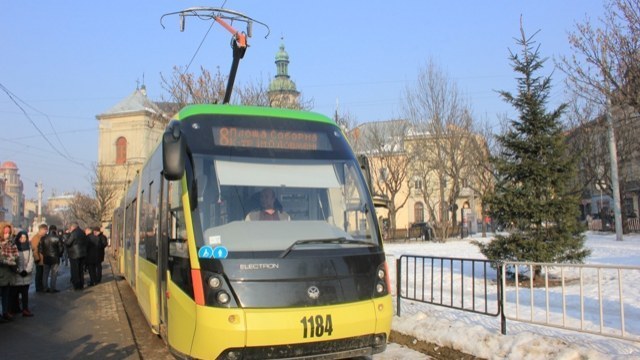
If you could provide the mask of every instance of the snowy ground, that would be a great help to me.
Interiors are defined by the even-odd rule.
[[[450,309],[438,306],[402,300],[402,317],[394,317],[393,330],[412,336],[418,339],[449,347],[479,357],[491,359],[560,359],[564,360],[583,359],[640,359],[640,342],[629,341],[507,320],[507,335],[501,335],[499,318]],[[623,242],[615,242],[615,234],[607,234],[588,232],[586,245],[592,250],[592,255],[587,259],[586,264],[600,264],[640,266],[640,235],[626,235]],[[471,244],[469,239],[453,239],[445,243],[418,242],[385,244],[389,262],[405,254],[465,258],[485,259],[477,247]],[[631,278],[625,278],[625,298],[635,312],[640,308],[640,271],[634,271]],[[392,343],[385,353],[372,357],[376,360],[399,359],[407,360],[428,358],[425,355]],[[640,319],[633,316],[631,320],[627,319],[626,328],[634,330],[640,328]],[[390,263],[390,268],[395,269],[394,264]]]

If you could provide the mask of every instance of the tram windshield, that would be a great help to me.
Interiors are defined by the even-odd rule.
[[[360,174],[359,166],[355,160],[307,159],[275,159],[271,157],[242,158],[207,154],[193,154],[193,170],[197,193],[197,206],[193,212],[194,224],[200,224],[202,232],[196,235],[200,246],[224,246],[230,253],[234,251],[284,251],[297,244],[302,244],[306,247],[346,247],[377,246],[379,242],[375,228],[373,209],[368,197],[368,192]]]

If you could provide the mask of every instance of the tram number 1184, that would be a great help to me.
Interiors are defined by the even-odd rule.
[[[333,331],[332,319],[330,314],[324,315],[326,316],[319,315],[304,317],[299,321],[303,326],[303,338],[321,337],[325,335],[330,336]]]

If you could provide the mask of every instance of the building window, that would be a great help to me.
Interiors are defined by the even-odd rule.
[[[417,190],[422,190],[423,186],[423,182],[422,179],[418,178],[415,178],[414,181],[414,189]]]
[[[119,137],[116,141],[116,164],[120,165],[126,163],[127,155],[127,141],[125,137]]]
[[[414,222],[417,223],[424,222],[424,206],[421,202],[417,202],[414,206]]]
[[[631,218],[633,218],[637,217],[633,204],[633,199],[631,198],[624,198],[624,210],[626,213],[626,217]]]

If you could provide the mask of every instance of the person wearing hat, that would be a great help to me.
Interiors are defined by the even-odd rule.
[[[17,265],[18,251],[16,246],[12,240],[12,233],[13,229],[11,224],[7,223],[0,223],[0,296],[2,296],[2,317],[0,317],[0,322],[10,321],[13,318],[9,308],[10,302],[11,284],[13,283],[15,270]]]

